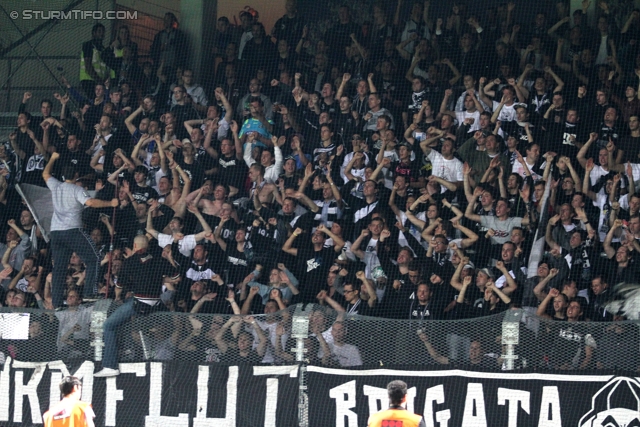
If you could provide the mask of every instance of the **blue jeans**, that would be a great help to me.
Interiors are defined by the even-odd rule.
[[[106,368],[117,369],[118,365],[118,354],[117,339],[118,327],[128,321],[136,314],[134,306],[134,298],[130,298],[110,315],[105,322],[103,326],[103,337],[105,346],[104,348],[102,366]]]
[[[54,263],[52,283],[52,302],[54,307],[59,307],[63,305],[65,289],[66,289],[66,277],[68,264],[73,252],[77,254],[86,265],[86,275],[84,287],[84,297],[91,296],[97,294],[97,288],[96,284],[100,266],[99,252],[90,236],[81,229],[69,229],[71,230],[51,231],[51,250]]]

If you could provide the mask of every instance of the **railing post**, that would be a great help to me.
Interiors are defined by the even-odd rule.
[[[506,370],[514,370],[514,361],[519,358],[515,353],[515,346],[519,344],[519,332],[520,322],[523,316],[523,311],[519,309],[520,310],[506,310],[502,325],[502,343],[504,352],[501,356],[505,362],[505,366]]]
[[[307,305],[306,307],[302,304],[297,304],[293,314],[292,327],[292,338],[296,338],[296,348],[291,350],[296,354],[296,360],[300,366],[299,375],[299,394],[298,409],[299,427],[308,427],[308,404],[306,378],[306,368],[304,355],[307,351],[304,340],[309,336],[309,316],[312,311],[312,305]]]
[[[91,319],[90,332],[93,333],[93,339],[90,344],[94,349],[94,361],[102,361],[104,344],[103,337],[103,326],[105,321],[106,321],[109,308],[111,306],[112,300],[109,299],[105,300],[99,300],[94,304]]]

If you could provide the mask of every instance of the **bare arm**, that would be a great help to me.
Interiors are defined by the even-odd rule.
[[[611,228],[607,234],[603,243],[603,247],[604,251],[609,259],[611,259],[616,255],[616,251],[611,244],[616,232],[620,228],[622,224],[622,220],[616,220]]]
[[[128,130],[132,135],[136,132],[137,128],[132,124],[135,119],[143,110],[142,106],[140,106],[131,114],[126,118],[124,122]]]
[[[588,141],[583,144],[579,151],[577,155],[577,159],[580,165],[584,168],[586,167],[587,160],[585,157],[591,145],[597,138],[598,134],[594,132],[592,132]]]
[[[440,364],[447,365],[450,363],[448,358],[439,354],[436,349],[432,345],[423,331],[418,331],[420,332],[418,336],[423,343],[430,355],[436,362]]]
[[[297,256],[298,252],[297,248],[293,248],[292,245],[293,245],[293,241],[302,233],[302,229],[298,228],[296,228],[286,241],[282,248],[283,251],[291,255],[296,256]]]
[[[51,155],[51,157],[44,170],[42,174],[43,180],[44,178],[45,184],[52,176],[52,172],[55,161],[60,157],[59,153],[55,152]]]

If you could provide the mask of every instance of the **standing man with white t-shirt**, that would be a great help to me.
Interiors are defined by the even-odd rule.
[[[463,110],[459,111],[447,111],[447,107],[453,92],[451,89],[447,89],[440,108],[440,114],[448,114],[455,118],[460,124],[464,123],[469,118],[470,126],[467,132],[473,132],[480,129],[480,114],[485,111],[483,106],[476,96],[474,89],[469,89],[464,93]]]
[[[610,171],[609,164],[609,151],[605,148],[598,149],[598,155],[597,162],[593,158],[593,168],[590,170],[589,175],[591,186],[595,186],[602,176],[608,175]],[[592,132],[589,139],[580,149],[577,155],[577,159],[581,166],[586,169],[586,167],[588,160],[586,157],[593,143],[597,141],[598,137],[598,133]],[[603,186],[598,192],[598,194],[605,195],[605,189]],[[610,148],[615,152],[615,145],[611,144]],[[621,188],[625,187],[623,180],[621,183]]]
[[[51,248],[54,264],[52,286],[52,303],[55,308],[62,306],[64,299],[65,282],[68,263],[73,251],[77,254],[86,265],[86,278],[84,288],[84,299],[92,298],[96,293],[96,284],[100,262],[99,253],[91,238],[82,228],[82,213],[85,206],[96,208],[118,207],[118,198],[107,201],[90,198],[83,188],[75,184],[74,177],[75,173],[72,165],[65,165],[62,170],[63,183],[51,175],[54,163],[59,157],[59,153],[53,153],[42,175],[52,193],[54,212],[51,222]]]
[[[493,115],[490,121],[495,124],[498,120],[503,122],[516,120],[515,101],[516,94],[515,89],[511,86],[505,86],[502,90],[502,97],[500,102],[492,101]]]
[[[424,154],[432,162],[432,175],[443,187],[443,191],[449,190],[455,192],[458,188],[462,186],[464,177],[463,172],[463,162],[454,157],[455,145],[454,141],[450,138],[445,138],[442,145],[440,153],[427,146],[426,141],[422,141],[420,146]]]

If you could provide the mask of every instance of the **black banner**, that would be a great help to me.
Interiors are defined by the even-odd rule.
[[[105,379],[93,377],[95,367],[93,362],[85,361],[79,366],[69,367],[60,362],[22,362],[9,359],[0,368],[0,427],[42,425],[42,415],[52,403],[59,400],[59,383],[64,375],[75,375],[83,380],[82,400],[92,403],[96,416],[96,426],[193,427],[232,427],[236,426],[259,427],[294,426],[298,424],[298,397],[299,383],[297,366],[240,366],[200,365],[189,363],[120,363],[120,376]]]
[[[366,427],[368,418],[371,414],[388,408],[386,385],[394,379],[404,380],[409,387],[408,410],[423,415],[427,426],[436,427],[471,426],[475,427],[516,426],[558,427],[575,426],[640,426],[640,383],[634,377],[594,374],[558,375],[474,372],[458,370],[420,371],[381,369],[359,371],[323,368],[309,366],[308,372],[309,414],[310,426]]]

